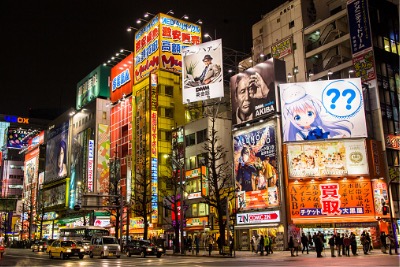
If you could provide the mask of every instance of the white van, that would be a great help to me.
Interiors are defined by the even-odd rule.
[[[91,240],[89,250],[89,254],[90,258],[93,258],[93,256],[99,256],[102,258],[115,256],[120,259],[121,254],[121,250],[117,238],[116,238],[112,236],[93,236]]]

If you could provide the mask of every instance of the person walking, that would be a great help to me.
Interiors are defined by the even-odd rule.
[[[392,255],[392,248],[394,248],[394,239],[392,235],[391,234],[390,232],[387,236],[386,234],[386,243],[389,249],[389,255]]]
[[[292,258],[293,257],[295,256],[294,253],[294,240],[292,234],[289,239],[288,246],[291,253]]]
[[[308,247],[309,239],[305,234],[303,231],[301,239],[302,247],[303,247],[302,250],[302,255],[306,249],[307,253],[308,255],[309,253],[309,249]]]
[[[385,232],[381,232],[380,236],[381,248],[382,253],[386,254],[387,253],[386,250],[386,237]]]
[[[318,258],[322,257],[323,245],[322,237],[318,234],[315,234],[314,242],[315,244],[315,248],[317,255]]]
[[[259,244],[260,250],[260,256],[264,255],[263,254],[264,244],[264,236],[262,235],[260,235],[260,240]]]
[[[199,254],[200,240],[199,236],[197,235],[196,234],[194,240],[196,252],[196,256]]]
[[[336,257],[335,254],[335,240],[336,236],[334,233],[331,238],[328,241],[328,245],[329,243],[331,253],[331,257]]]
[[[256,252],[256,245],[255,247],[256,239],[254,235],[253,235],[250,242],[251,244],[251,246],[252,252]]]
[[[340,235],[339,233],[338,233],[335,238],[335,243],[338,255],[338,257],[341,257],[341,255],[343,244],[343,240]]]
[[[348,235],[346,235],[343,240],[343,245],[345,253],[344,251],[343,255],[346,256],[350,257],[350,245],[351,241]]]
[[[269,240],[269,243],[268,250],[270,254],[273,254],[272,246],[273,240],[271,236],[268,236]]]
[[[214,239],[212,235],[209,235],[208,242],[209,251],[209,255],[210,257],[213,249]]]
[[[269,253],[269,246],[270,240],[267,234],[264,238],[264,247],[265,253],[268,257]]]
[[[359,255],[357,253],[357,243],[356,238],[354,233],[351,233],[350,238],[350,244],[352,252],[353,255],[355,256]]]
[[[299,248],[301,243],[298,237],[297,237],[295,238],[294,239],[294,250],[296,255],[294,256],[298,256]]]
[[[309,231],[308,236],[308,245],[311,250],[311,246],[313,246],[313,238],[310,233]]]

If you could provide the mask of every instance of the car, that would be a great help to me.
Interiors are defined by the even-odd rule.
[[[37,251],[45,252],[47,249],[48,244],[49,244],[47,240],[42,240],[38,241],[35,241],[34,245],[33,243],[31,247],[32,252]]]
[[[90,241],[77,241],[77,244],[82,247],[84,248],[85,252],[85,254],[89,255]]]
[[[142,257],[151,256],[155,256],[159,259],[163,253],[164,252],[162,247],[154,244],[149,240],[130,240],[126,245],[124,250],[125,254],[129,257],[131,257],[131,255],[139,255]]]
[[[51,259],[56,256],[61,257],[59,258],[64,259],[69,258],[73,256],[78,256],[80,260],[84,257],[85,253],[84,248],[80,246],[74,241],[68,240],[69,241],[57,240],[52,243],[52,244],[48,246],[46,251],[49,256],[50,260]]]
[[[120,246],[117,239],[113,236],[102,236],[98,235],[100,236],[93,236],[91,240],[89,250],[89,254],[90,258],[93,258],[93,256],[99,256],[103,258],[114,256],[118,258],[120,258],[121,254],[121,251]]]

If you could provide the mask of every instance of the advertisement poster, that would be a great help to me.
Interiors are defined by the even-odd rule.
[[[28,129],[16,128],[8,128],[7,139],[7,148],[19,149],[27,147],[31,138],[33,138],[30,136],[30,132]]]
[[[210,99],[216,98],[224,96],[223,75],[222,46],[222,39],[216,40],[188,47],[182,50],[182,62],[183,76],[182,83],[183,91],[182,95],[184,104]]]
[[[67,149],[68,139],[68,130],[69,126],[67,121],[60,126],[49,131],[47,137],[46,155],[45,178],[45,183],[53,181],[67,177],[67,157],[68,153]]]
[[[312,140],[336,138],[350,138],[367,137],[367,132],[365,118],[361,81],[358,77],[354,79],[336,80],[330,80],[310,82],[284,84],[280,84],[282,114],[283,134],[284,142],[293,141]]]
[[[389,206],[388,192],[388,188],[386,183],[382,180],[378,179],[374,179],[372,182],[373,194],[374,200],[374,204],[376,215],[377,216],[382,216],[382,209],[383,205]]]
[[[341,177],[349,175],[359,176],[369,174],[365,140],[359,140],[353,141],[351,140],[344,141],[333,141],[315,142],[287,145],[289,176],[290,179],[296,178],[317,177]]]
[[[274,115],[277,111],[276,86],[281,83],[285,82],[285,62],[274,58],[268,60],[258,64],[251,68],[245,70],[245,71],[231,77],[230,83],[232,110],[232,126],[241,125],[259,119]]]
[[[341,180],[318,182],[309,183],[301,182],[289,182],[288,190],[289,196],[290,213],[292,218],[305,218],[333,216],[374,216],[374,203],[370,179],[349,179],[345,180]]]
[[[66,202],[66,192],[68,192],[66,189],[66,183],[62,183],[54,187],[46,189],[43,190],[43,202],[44,208],[52,207],[62,205],[60,206],[65,206]]]
[[[233,137],[234,155],[234,176],[237,189],[237,206],[239,210],[261,209],[269,207],[277,207],[280,203],[280,198],[279,194],[280,186],[277,169],[275,123],[267,123],[244,130],[235,132]]]
[[[374,61],[374,55],[372,50],[370,50],[357,56],[352,59],[356,77],[360,77],[363,82],[366,82],[372,80],[376,78],[375,66]]]
[[[276,43],[271,46],[271,56],[275,58],[282,58],[292,53],[292,37],[290,37]]]

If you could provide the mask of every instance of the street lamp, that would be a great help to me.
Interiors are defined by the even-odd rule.
[[[156,15],[149,12],[146,12],[144,15],[145,19],[146,18],[150,16],[154,16],[153,17]]]
[[[136,22],[137,24],[141,24],[141,22],[149,23],[148,22],[150,21],[140,18],[138,18]]]
[[[199,25],[203,24],[203,21],[200,19],[199,19],[194,23],[197,24],[201,24]]]
[[[290,79],[294,76],[290,73],[288,73],[287,76],[287,81],[288,83],[292,80]]]
[[[204,37],[209,38],[211,39],[209,40],[213,40],[213,39],[207,32],[206,34],[205,32]]]
[[[174,15],[174,11],[172,10],[168,10],[170,11],[166,12],[167,15]]]
[[[138,29],[134,27],[130,26],[127,28],[128,33],[129,32],[134,31],[134,30],[137,31]]]
[[[333,73],[330,69],[327,74],[327,75],[329,81],[330,77]]]
[[[180,163],[174,158],[172,157],[171,159],[174,164],[180,169],[180,214],[180,226],[181,246],[180,251],[181,249],[181,254],[184,254],[184,247],[183,224],[183,217],[184,213],[183,204],[183,178],[184,166]]]
[[[348,72],[349,76],[350,79],[351,77],[351,75],[355,72],[354,69],[350,69]]]
[[[189,16],[185,14],[179,19],[183,19],[188,20],[189,18]]]

